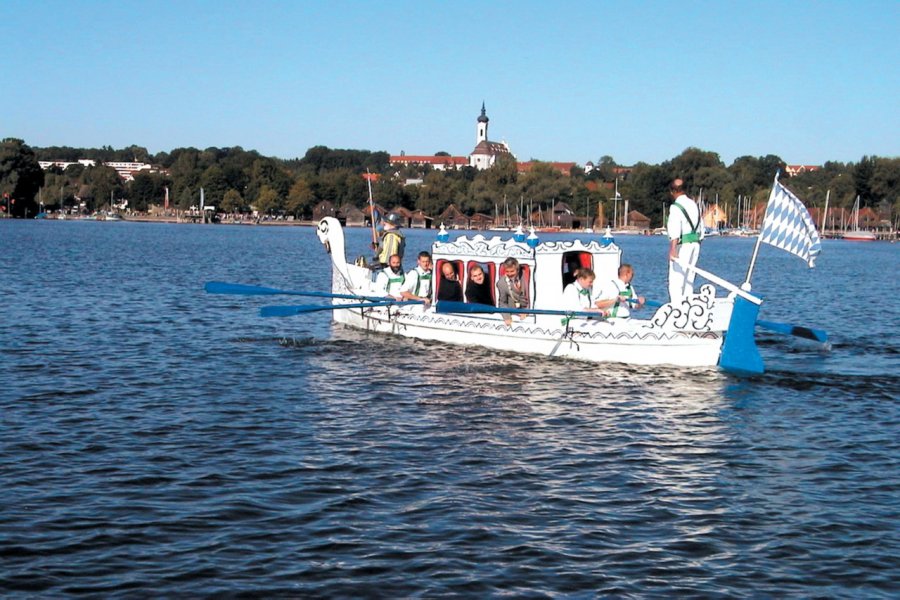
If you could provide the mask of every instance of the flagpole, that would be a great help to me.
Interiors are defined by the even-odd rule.
[[[760,227],[753,253],[745,281],[740,287],[748,292],[751,288],[750,282],[757,258],[762,236],[762,227]],[[780,169],[776,171],[772,189],[774,193],[775,187],[778,183],[778,178],[780,174]],[[772,198],[772,192],[770,192],[769,202]]]

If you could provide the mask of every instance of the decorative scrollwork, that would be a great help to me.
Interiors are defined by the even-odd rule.
[[[709,284],[704,284],[698,293],[685,297],[678,304],[667,303],[658,309],[651,322],[658,327],[701,332],[706,332],[711,330],[713,306],[715,302],[715,288]]]

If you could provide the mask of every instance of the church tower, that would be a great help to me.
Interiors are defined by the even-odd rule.
[[[476,145],[487,140],[489,118],[487,117],[484,102],[482,105],[481,113],[477,120],[477,128]]]

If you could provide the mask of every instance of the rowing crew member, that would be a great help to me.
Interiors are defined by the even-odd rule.
[[[634,274],[634,270],[630,264],[622,263],[618,270],[618,278],[611,280],[600,288],[597,293],[594,305],[605,312],[605,316],[612,318],[629,318],[631,309],[638,308],[644,305],[646,298],[639,296],[631,285]]]
[[[394,254],[389,257],[388,266],[377,273],[375,281],[375,287],[377,292],[391,298],[399,300],[402,299],[402,289],[405,282],[405,276],[402,267],[400,254]]]
[[[401,296],[403,300],[416,300],[423,301],[427,307],[431,301],[432,279],[432,271],[433,267],[431,254],[427,251],[423,251],[418,254],[417,262],[417,266],[406,274],[404,283],[401,289]]]
[[[593,291],[593,284],[595,280],[595,274],[592,269],[579,267],[574,270],[575,281],[567,285],[563,292],[563,309],[582,312],[596,312],[598,316],[606,316],[606,311],[602,310],[594,305],[596,298]],[[570,319],[568,317],[561,319],[564,325],[568,323]]]

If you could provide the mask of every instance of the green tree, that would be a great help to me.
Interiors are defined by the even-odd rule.
[[[140,211],[147,211],[150,205],[154,204],[162,206],[165,200],[165,189],[168,183],[166,177],[158,173],[150,173],[138,172],[128,186],[128,191],[130,203],[129,205],[133,210]]]
[[[664,220],[665,208],[670,200],[668,188],[672,178],[667,169],[659,165],[651,165],[644,163],[638,163],[633,167],[623,194],[631,200],[630,207],[640,212],[651,219],[651,226],[661,226]]]
[[[288,194],[285,204],[285,210],[296,217],[301,218],[305,215],[311,213],[312,208],[315,203],[315,199],[308,181],[304,178],[300,176],[293,184]]]
[[[459,189],[459,183],[442,171],[433,171],[424,176],[422,185],[418,187],[418,198],[417,207],[428,215],[435,216],[439,215],[452,203]]]
[[[684,181],[685,186],[685,190],[692,194],[696,194],[700,187],[695,182],[696,172],[705,167],[712,168],[725,167],[717,153],[703,150],[693,147],[689,147],[683,151],[680,155],[672,159],[668,165],[669,179],[680,178]]]
[[[570,179],[562,174],[549,163],[539,162],[534,162],[530,170],[517,178],[517,189],[513,190],[512,197],[523,197],[538,206],[552,207],[557,201],[562,200],[568,202],[571,198]]]
[[[613,182],[617,176],[615,170],[618,165],[615,161],[612,156],[604,155],[599,160],[596,166],[596,172],[601,180],[607,182]]]
[[[872,181],[875,171],[875,157],[871,157],[863,156],[860,161],[853,170],[853,176],[856,194],[860,197],[860,202],[861,206],[869,206],[875,204],[875,200],[872,190]]]
[[[870,184],[872,195],[881,202],[886,202],[890,205],[900,200],[900,158],[877,158],[874,167],[870,180]]]
[[[254,205],[257,211],[261,214],[274,214],[278,212],[282,209],[282,204],[277,192],[273,189],[264,185],[260,190]]]
[[[0,143],[0,193],[2,198],[8,198],[9,211],[12,216],[19,217],[34,216],[39,211],[34,197],[44,183],[44,173],[40,167],[35,152],[20,139],[12,138],[5,138]],[[0,201],[3,205],[8,203]]]
[[[503,202],[504,198],[514,198],[518,196],[518,191],[515,187],[518,179],[516,159],[511,156],[506,155],[498,157],[494,165],[490,168],[477,172],[468,190],[468,194],[462,202],[460,208],[471,215],[476,212],[487,213],[493,212],[495,206]]]
[[[83,195],[92,200],[88,204],[88,210],[109,209],[113,199],[124,197],[122,180],[113,168],[101,165],[86,168],[83,177],[83,183],[89,187],[89,193]]]
[[[212,205],[220,205],[227,190],[231,187],[222,168],[217,164],[211,164],[202,174],[200,180],[200,184],[204,191],[206,202]]]
[[[226,213],[239,213],[244,211],[244,201],[239,192],[234,189],[228,189],[224,195],[221,204],[222,211]]]

